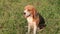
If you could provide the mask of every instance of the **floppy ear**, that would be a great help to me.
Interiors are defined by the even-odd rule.
[[[37,14],[37,13],[36,9],[33,9],[33,18],[35,18]]]

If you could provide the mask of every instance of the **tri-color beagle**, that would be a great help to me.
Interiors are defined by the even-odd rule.
[[[41,28],[45,27],[44,23],[45,25],[45,22],[42,16],[38,13],[34,7],[35,6],[29,5],[28,5],[24,7],[24,17],[27,19],[28,23],[28,34],[30,34],[31,28],[33,30],[33,34],[36,34],[37,28],[43,29]]]

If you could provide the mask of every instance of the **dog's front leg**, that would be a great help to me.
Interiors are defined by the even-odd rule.
[[[34,25],[33,34],[36,34],[37,28],[36,24]]]
[[[30,24],[28,24],[28,34],[30,34]]]

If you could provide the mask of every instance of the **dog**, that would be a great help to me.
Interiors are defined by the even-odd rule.
[[[33,5],[28,5],[24,7],[24,16],[27,20],[28,24],[28,34],[30,34],[31,28],[33,32],[33,34],[36,34],[38,28],[41,29],[44,27],[45,27],[45,23],[44,19],[37,11]]]

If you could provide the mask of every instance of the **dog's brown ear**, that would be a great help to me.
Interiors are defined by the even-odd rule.
[[[36,9],[33,9],[33,18],[35,18],[37,14],[37,13]]]

